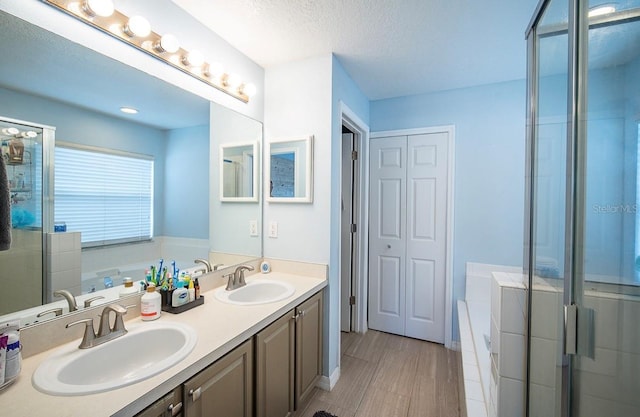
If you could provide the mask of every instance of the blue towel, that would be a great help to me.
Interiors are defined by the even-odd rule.
[[[11,200],[8,178],[4,156],[0,151],[0,251],[6,251],[10,249],[11,245]]]

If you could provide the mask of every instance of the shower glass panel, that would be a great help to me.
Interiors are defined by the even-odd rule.
[[[640,0],[625,0],[614,2],[571,0],[543,0],[528,34],[529,56],[529,87],[528,164],[530,168],[528,265],[529,269],[529,325],[527,403],[527,416],[606,416],[627,417],[640,415],[640,262],[640,155]]]
[[[38,126],[14,120],[0,118],[0,135],[1,155],[5,162],[10,193],[11,213],[11,246],[9,250],[0,252],[0,284],[3,288],[0,292],[0,315],[40,305],[46,292],[44,274],[46,264],[44,232],[48,230],[50,219],[47,209],[42,208],[50,206],[42,197],[48,189],[49,176],[46,162],[49,156],[48,144],[53,140],[53,129],[46,127]]]
[[[535,313],[531,316],[529,332],[529,354],[533,362],[529,368],[529,415],[544,417],[559,416],[561,407],[561,377],[563,366],[560,341],[561,318],[560,314],[563,296],[563,281],[565,270],[565,255],[566,169],[567,148],[568,70],[569,42],[567,30],[568,14],[568,0],[553,0],[547,6],[539,22],[535,38],[528,40],[534,42],[535,56],[529,59],[535,63],[536,78],[529,89],[536,98],[532,130],[531,152],[536,158],[529,162],[532,167],[532,199],[531,211],[532,231],[531,258],[532,280],[529,284],[531,305]]]

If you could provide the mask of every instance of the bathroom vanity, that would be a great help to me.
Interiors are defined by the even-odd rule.
[[[322,291],[326,284],[326,267],[322,265],[320,274],[303,275],[273,271],[267,278],[291,284],[295,289],[294,294],[282,301],[258,305],[233,305],[218,301],[214,295],[215,290],[204,292],[206,302],[201,306],[177,315],[163,313],[159,321],[187,324],[197,330],[198,340],[192,352],[184,359],[168,369],[140,382],[102,393],[78,396],[55,396],[42,393],[33,387],[31,377],[40,364],[60,347],[40,353],[25,359],[19,380],[0,395],[0,407],[10,415],[82,416],[160,416],[181,415],[186,417],[206,415],[251,416],[254,409],[263,410],[276,404],[284,410],[285,415],[304,403],[320,375],[322,368]],[[138,317],[125,322],[127,326],[144,325]],[[253,274],[247,281],[264,279],[262,274]],[[65,323],[74,319],[61,320],[61,332]],[[70,344],[79,344],[77,339]],[[290,382],[282,384],[282,379]]]

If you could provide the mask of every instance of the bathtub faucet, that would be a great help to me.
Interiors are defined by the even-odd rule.
[[[213,270],[211,264],[207,260],[200,258],[194,260],[194,263],[199,263],[203,264],[206,268],[206,273],[212,272]]]

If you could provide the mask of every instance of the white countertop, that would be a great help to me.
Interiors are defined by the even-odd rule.
[[[98,394],[64,397],[45,394],[34,388],[31,381],[32,375],[41,362],[54,352],[56,348],[41,353],[24,360],[21,374],[16,382],[0,393],[0,408],[2,415],[63,417],[80,416],[133,416],[221,357],[281,316],[327,285],[327,280],[280,272],[273,272],[267,275],[255,274],[247,277],[247,281],[263,278],[288,282],[295,287],[295,294],[283,301],[253,306],[240,306],[221,303],[214,298],[214,290],[204,293],[205,303],[186,312],[175,315],[163,312],[159,321],[187,323],[198,332],[198,341],[196,347],[186,358],[170,368],[148,379],[129,386]],[[144,323],[138,318],[126,321],[126,325]],[[70,343],[79,345],[79,339]]]

